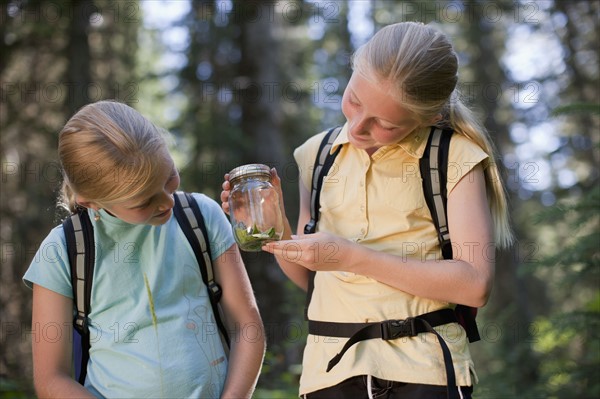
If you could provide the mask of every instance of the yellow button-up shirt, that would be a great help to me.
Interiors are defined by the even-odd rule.
[[[349,144],[346,124],[334,143],[331,151],[343,146],[323,183],[320,199],[320,215],[317,231],[325,231],[377,250],[402,257],[426,260],[442,259],[436,231],[424,197],[419,164],[427,142],[429,128],[415,131],[397,144],[382,147],[371,156]],[[367,374],[383,379],[413,383],[446,385],[446,374],[440,346],[433,334],[423,333],[416,337],[391,340],[372,339],[360,342],[349,349],[339,363],[329,372],[325,372],[328,361],[339,352],[347,339],[309,335],[303,358],[304,365],[300,383],[300,395],[334,385],[352,376]],[[347,272],[317,272],[315,279],[315,286],[308,312],[309,319],[314,320],[342,322],[369,322],[393,319],[402,319],[453,306],[448,303],[414,296],[370,278]],[[481,161],[487,162],[488,156],[483,150],[463,135],[454,133],[450,144],[447,189],[448,195],[459,180]],[[436,327],[450,348],[458,384],[464,386],[474,385],[476,378],[464,331],[457,323]],[[309,191],[316,154],[325,132],[311,138],[295,150],[294,155],[299,167],[302,182]]]

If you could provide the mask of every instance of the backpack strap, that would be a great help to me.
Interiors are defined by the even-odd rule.
[[[230,346],[230,339],[221,317],[219,304],[222,294],[222,290],[219,284],[215,280],[213,266],[210,254],[210,249],[207,231],[202,214],[197,203],[194,199],[191,194],[179,191],[174,194],[175,203],[174,210],[174,214],[184,234],[188,240],[194,252],[199,265],[203,281],[207,285],[209,297],[217,326],[220,332],[222,338],[225,342],[228,350]]]
[[[452,249],[447,220],[447,191],[446,187],[449,145],[453,130],[442,130],[436,127],[432,127],[424,153],[420,161],[420,168],[423,185],[424,196],[432,217],[438,236],[438,238],[444,259],[452,259]]]
[[[447,219],[447,178],[449,147],[453,131],[432,127],[423,156],[420,160],[420,168],[425,199],[429,209],[437,232],[443,259],[452,259],[453,255]],[[470,343],[481,340],[475,319],[477,309],[463,305],[457,304],[455,310],[458,321],[465,330]]]
[[[330,170],[334,160],[341,149],[341,145],[333,154],[330,151],[335,140],[343,128],[339,126],[330,129],[321,142],[315,161],[313,169],[312,180],[310,205],[311,219],[304,228],[304,234],[311,234],[315,232],[319,216],[320,196],[322,186],[324,178]]]
[[[88,322],[88,316],[91,310],[91,293],[95,260],[94,235],[92,225],[87,211],[83,210],[70,216],[63,221],[63,228],[67,245],[67,249],[71,273],[71,282],[76,312],[73,322],[73,336],[74,340],[73,351],[73,358],[75,369],[75,377],[82,386],[85,382],[87,371],[87,364],[89,359],[90,337]]]

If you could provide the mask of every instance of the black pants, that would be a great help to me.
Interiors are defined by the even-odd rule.
[[[420,384],[413,384],[384,380],[363,375],[350,378],[334,386],[313,392],[302,396],[302,398],[311,399],[345,399],[349,398],[356,399],[368,399],[369,378],[371,380],[370,385],[372,394],[371,398],[378,399],[392,399],[396,398],[407,399],[447,399],[447,387],[443,386]],[[459,396],[465,399],[471,399],[473,390],[472,387],[460,387],[460,391]]]

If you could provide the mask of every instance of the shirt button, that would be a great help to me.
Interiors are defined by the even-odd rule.
[[[363,228],[361,228],[360,233],[364,235],[365,233],[365,229]]]
[[[360,209],[363,213],[365,210],[365,206],[363,205],[361,205]]]

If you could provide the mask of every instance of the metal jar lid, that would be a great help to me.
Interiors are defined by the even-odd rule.
[[[270,178],[270,170],[269,166],[262,164],[247,164],[245,165],[239,166],[233,169],[229,173],[229,180],[233,183],[234,181],[243,177],[265,177]]]

